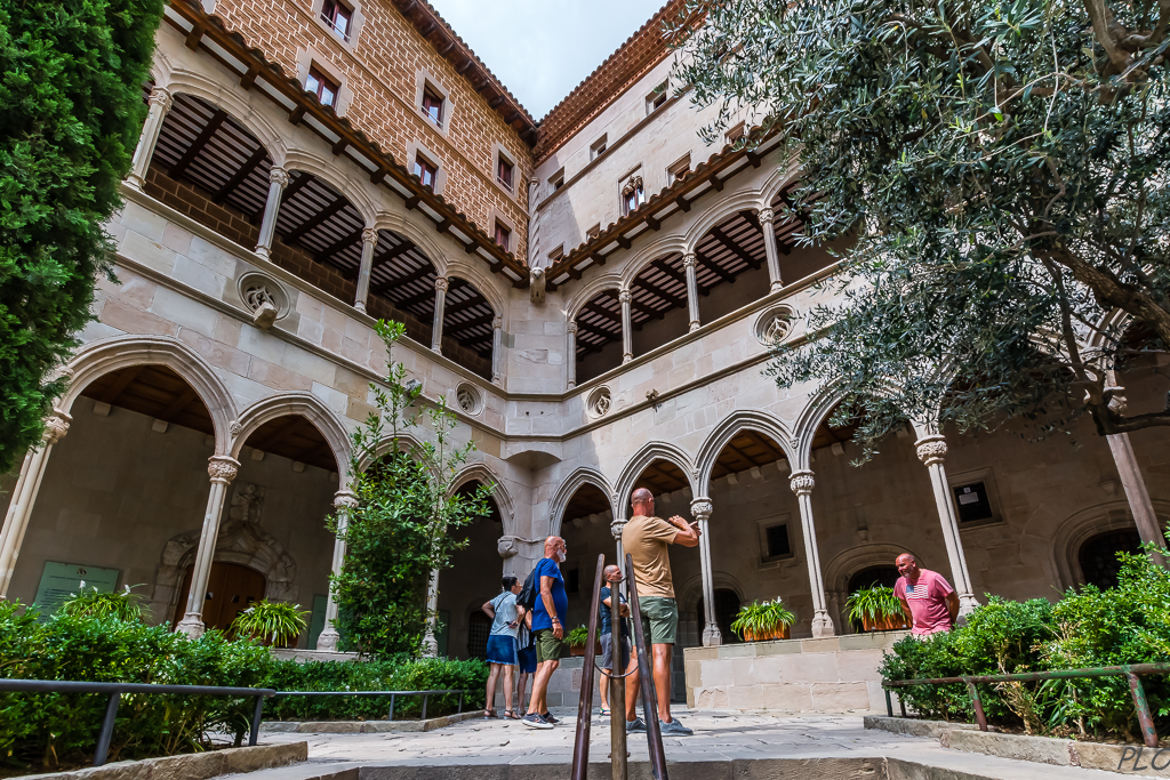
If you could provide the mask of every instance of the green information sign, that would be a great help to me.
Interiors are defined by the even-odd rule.
[[[45,564],[34,602],[40,609],[42,619],[47,619],[60,607],[62,603],[84,588],[92,588],[102,592],[113,592],[117,586],[120,570],[79,564],[64,563],[47,561]]]

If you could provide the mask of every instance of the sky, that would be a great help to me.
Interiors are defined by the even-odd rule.
[[[535,119],[539,120],[660,9],[666,0],[428,0],[431,4]]]

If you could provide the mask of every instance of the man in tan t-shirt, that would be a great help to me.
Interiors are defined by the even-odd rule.
[[[691,731],[670,716],[670,705],[672,648],[677,636],[678,612],[673,585],[668,549],[670,543],[692,548],[698,545],[699,535],[696,523],[689,524],[676,514],[667,520],[654,516],[654,497],[647,488],[638,488],[632,493],[631,502],[634,516],[624,525],[622,536],[623,549],[631,556],[637,586],[644,636],[652,648],[654,681],[662,733],[666,735],[690,735]],[[639,680],[636,672],[627,677],[626,698],[627,732],[645,731],[645,723],[634,714]]]

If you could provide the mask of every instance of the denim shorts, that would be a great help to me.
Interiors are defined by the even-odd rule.
[[[501,634],[489,636],[486,651],[486,659],[488,663],[510,666],[517,665],[517,640],[513,637]]]

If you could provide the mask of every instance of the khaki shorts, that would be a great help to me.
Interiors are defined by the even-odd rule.
[[[553,629],[542,629],[534,633],[537,658],[537,662],[541,663],[552,660],[559,660],[563,651],[564,643],[562,639],[557,639],[554,635]]]
[[[639,597],[639,606],[641,614],[644,637],[649,644],[675,644],[679,617],[676,600],[672,598],[652,596]]]

